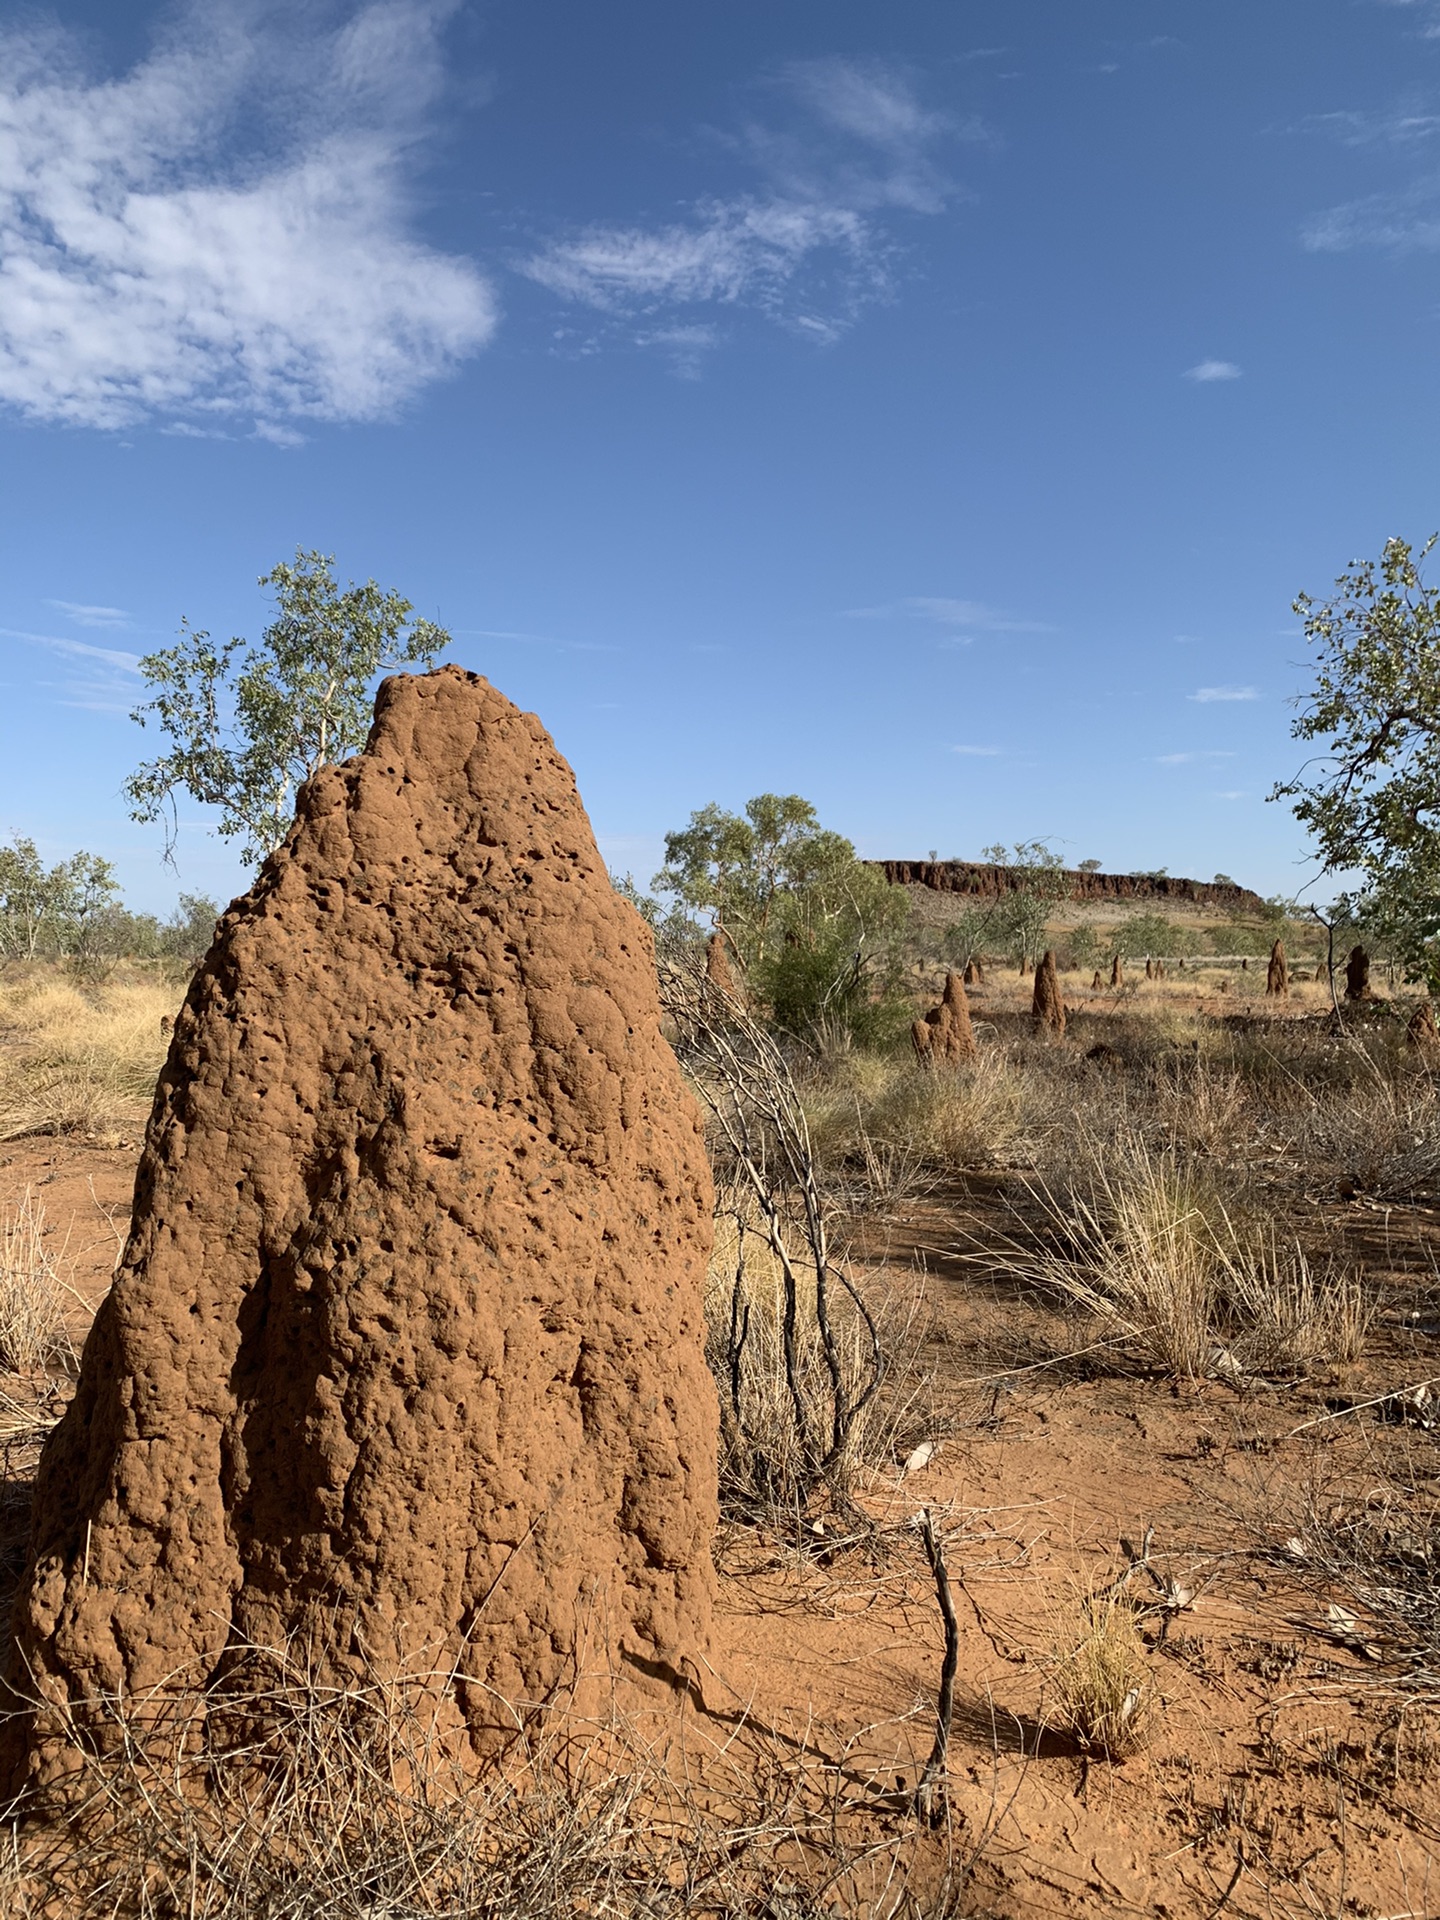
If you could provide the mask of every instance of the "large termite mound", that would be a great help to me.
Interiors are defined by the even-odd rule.
[[[650,934],[610,884],[569,770],[540,725],[476,676],[450,668],[384,683],[366,751],[308,783],[290,836],[223,920],[179,1016],[145,1139],[129,1245],[86,1345],[77,1392],[40,1464],[29,1568],[16,1604],[9,1686],[39,1708],[9,1723],[0,1780],[12,1792],[68,1769],[57,1709],[204,1688],[246,1648],[296,1646],[321,1677],[428,1663],[449,1675],[447,1718],[481,1747],[608,1665],[670,1670],[705,1646],[712,1597],[716,1400],[703,1360],[702,1299],[712,1197],[698,1114],[662,1037]]]

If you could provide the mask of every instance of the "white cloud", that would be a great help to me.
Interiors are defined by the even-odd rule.
[[[1156,765],[1180,765],[1236,757],[1233,752],[1224,750],[1200,750],[1198,751],[1184,751],[1155,756]]]
[[[59,599],[50,599],[46,603],[65,615],[76,624],[84,628],[114,629],[127,627],[131,624],[130,617],[125,611],[111,607],[82,604]]]
[[[269,439],[294,435],[293,421],[380,418],[489,338],[496,316],[490,289],[469,262],[439,253],[411,234],[404,163],[442,81],[438,36],[455,0],[368,0],[339,31],[319,32],[265,10],[264,0],[190,0],[168,37],[127,73],[105,79],[83,73],[75,45],[55,32],[0,34],[0,400],[33,420],[110,429],[165,416],[250,417]]]
[[[1433,251],[1440,247],[1440,177],[1430,176],[1399,192],[1370,195],[1341,205],[1316,216],[1302,230],[1302,243],[1309,251],[1339,252],[1362,246],[1382,247],[1397,252]]]
[[[1235,801],[1242,800],[1248,796],[1244,790],[1223,790],[1215,793],[1213,797],[1226,801]]]
[[[611,311],[646,310],[665,303],[735,302],[744,298],[762,306],[773,303],[805,258],[822,247],[862,254],[867,236],[859,217],[844,209],[738,202],[702,207],[696,222],[653,230],[596,227],[526,263],[521,271],[556,293]]]
[[[1191,701],[1201,703],[1254,701],[1261,697],[1258,689],[1251,687],[1218,686],[1220,687],[1203,687],[1186,697]]]
[[[705,306],[755,310],[824,345],[840,336],[864,304],[891,291],[894,245],[888,221],[897,213],[935,215],[953,199],[956,190],[934,161],[933,150],[943,138],[981,138],[979,123],[953,120],[924,106],[907,75],[878,63],[830,59],[791,63],[771,82],[770,96],[789,102],[791,125],[749,124],[720,143],[760,179],[751,191],[702,197],[683,218],[654,222],[599,222],[555,240],[518,263],[518,272],[566,300],[608,316],[653,316]],[[669,350],[680,371],[692,373],[718,335],[693,327],[660,325],[628,336],[634,343]]]
[[[1185,371],[1183,377],[1195,383],[1207,383],[1231,381],[1242,377],[1242,369],[1234,363],[1217,359],[1206,359]]]
[[[135,703],[140,656],[127,650],[108,648],[64,637],[38,634],[0,627],[0,636],[42,648],[80,665],[86,671],[68,674],[64,680],[34,682],[57,696],[60,705],[88,710],[129,714]]]
[[[69,638],[37,634],[21,630],[0,628],[0,635],[42,647],[66,656],[101,661],[110,667],[138,675],[140,656],[131,651],[98,646]]]
[[[998,757],[1001,749],[991,746],[963,745],[954,745],[949,750],[958,755],[976,757]]]
[[[847,617],[871,619],[913,618],[951,628],[993,632],[1038,634],[1054,632],[1055,628],[1047,623],[1016,618],[1005,612],[974,601],[956,598],[929,596],[912,596],[885,605],[847,610]]]
[[[1332,135],[1346,145],[1357,147],[1382,143],[1403,147],[1416,144],[1440,132],[1440,114],[1400,109],[1383,114],[1369,114],[1353,111],[1339,111],[1312,116],[1303,123],[1304,129]],[[1424,37],[1436,37],[1427,32]]]

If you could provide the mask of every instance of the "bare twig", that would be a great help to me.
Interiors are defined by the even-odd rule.
[[[926,1507],[919,1517],[921,1538],[934,1580],[945,1633],[945,1645],[937,1707],[936,1738],[917,1785],[913,1805],[917,1816],[933,1827],[942,1825],[948,1810],[947,1779],[948,1748],[953,1718],[955,1681],[959,1654],[959,1628],[941,1544],[935,1532],[931,1510]]]

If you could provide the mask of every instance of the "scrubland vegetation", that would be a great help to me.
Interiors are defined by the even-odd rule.
[[[1224,1883],[1237,1841],[1274,1912],[1309,1912],[1303,1892],[1360,1870],[1332,1810],[1363,1790],[1419,1860],[1431,1809],[1422,1757],[1440,1740],[1440,1508],[1425,1380],[1440,1371],[1434,1210],[1440,1203],[1435,1060],[1405,1037],[1415,990],[1334,1014],[1328,982],[1309,980],[1267,1003],[1262,973],[1173,973],[1112,992],[1062,972],[1070,1028],[1059,1044],[1031,1024],[1028,980],[993,953],[971,998],[979,1057],[958,1067],[918,1065],[900,1020],[845,1022],[830,1002],[805,1034],[770,1016],[735,958],[728,1002],[706,981],[704,946],[671,925],[660,943],[674,1038],[709,1113],[719,1201],[707,1320],[722,1421],[722,1569],[740,1607],[779,1584],[787,1609],[904,1603],[931,1620],[903,1782],[857,1761],[861,1789],[744,1718],[719,1774],[682,1789],[664,1755],[617,1722],[589,1736],[589,1762],[538,1737],[503,1778],[461,1794],[420,1787],[406,1743],[430,1739],[419,1706],[326,1692],[296,1665],[265,1677],[266,1731],[222,1772],[218,1796],[93,1760],[93,1838],[81,1852],[52,1840],[11,1862],[15,1912],[77,1912],[81,1885],[107,1887],[108,1911],[160,1915],[709,1913],[918,1914],[1025,1911],[1002,1807],[1020,1778],[1076,1763],[1149,1783],[1140,1797],[1160,1822],[1177,1740],[1176,1661],[1203,1688],[1196,1594],[1278,1579],[1320,1655],[1311,1696],[1345,1681],[1369,1743],[1365,1764],[1274,1747],[1254,1777],[1283,1777],[1329,1834],[1301,1877],[1277,1839],[1245,1841],[1242,1814],[1195,1843]],[[1246,1459],[1187,1537],[1040,1550],[962,1488],[965,1461],[994,1444],[1035,1382],[1062,1396],[1122,1395],[1140,1430],[1194,1405],[1196,1461]],[[182,981],[131,962],[99,980],[59,961],[0,976],[0,1115],[12,1150],[45,1139],[135,1143]],[[74,1368],[75,1283],[40,1189],[13,1195],[0,1233],[0,1400],[21,1485]],[[964,1643],[948,1750],[990,1770],[980,1830],[952,1804],[937,1830],[914,1816],[945,1637],[913,1521],[933,1511],[939,1552],[995,1644],[1024,1656],[1006,1707]],[[869,990],[913,1013],[939,992],[933,948],[902,938]],[[1302,1671],[1258,1615],[1255,1688],[1291,1699]],[[1008,1554],[1003,1628],[975,1597],[975,1541]]]

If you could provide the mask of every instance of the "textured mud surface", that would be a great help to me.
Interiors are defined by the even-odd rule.
[[[228,915],[180,1013],[145,1139],[126,1254],[87,1342],[78,1390],[39,1467],[29,1567],[16,1604],[10,1682],[59,1703],[122,1688],[128,1696],[203,1686],[239,1647],[301,1638],[320,1671],[419,1659],[454,1671],[454,1705],[478,1740],[619,1661],[669,1668],[706,1646],[712,1596],[715,1399],[703,1362],[701,1292],[709,1240],[710,1184],[697,1117],[661,1035],[648,932],[611,887],[567,767],[540,726],[475,676],[448,670],[385,683],[366,753],[310,783],[291,836]],[[3,1770],[10,1790],[58,1763],[52,1715],[11,1723]]]

